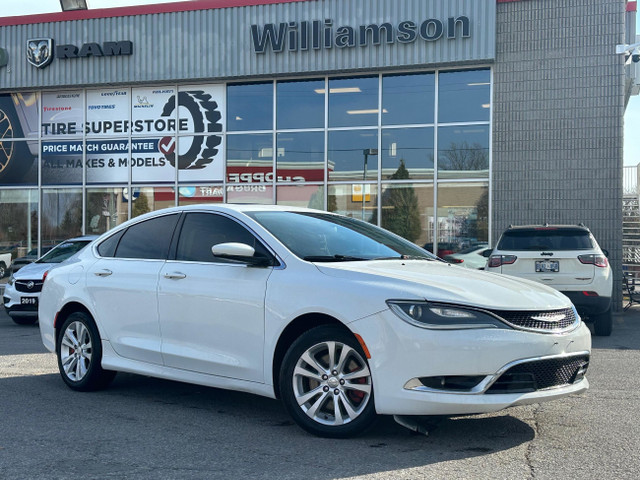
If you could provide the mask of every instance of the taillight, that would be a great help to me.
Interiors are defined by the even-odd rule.
[[[464,260],[463,259],[451,258],[446,260],[448,263],[459,264],[464,262]]]
[[[599,296],[597,292],[591,291],[584,291],[581,293],[585,296],[590,297],[597,297]]]
[[[518,257],[514,255],[493,255],[489,257],[488,267],[493,268],[515,263]]]
[[[605,255],[591,254],[586,254],[584,255],[580,255],[577,257],[580,262],[584,264],[592,264],[598,267],[602,267],[603,268],[608,266],[608,260]]]

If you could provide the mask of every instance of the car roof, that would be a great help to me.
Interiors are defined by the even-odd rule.
[[[509,231],[517,231],[534,230],[538,231],[543,230],[573,230],[590,231],[586,226],[579,224],[575,225],[561,224],[543,224],[541,225],[528,225],[514,226],[510,225],[505,231],[505,233]]]

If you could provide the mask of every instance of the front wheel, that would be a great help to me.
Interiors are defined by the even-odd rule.
[[[591,318],[594,324],[594,332],[596,336],[610,336],[612,332],[613,322],[611,308],[609,308],[606,312],[596,315],[592,315]]]
[[[332,325],[317,327],[305,333],[294,342],[285,355],[280,373],[280,395],[285,406],[295,421],[304,429],[312,434],[325,437],[342,438],[356,435],[364,431],[376,418],[374,403],[372,376],[362,348],[352,334],[344,328]]]
[[[59,334],[56,349],[60,374],[67,385],[74,390],[83,391],[91,391],[106,387],[115,376],[115,372],[102,369],[101,364],[102,351],[100,336],[93,320],[89,315],[83,312],[73,312],[63,324]]]

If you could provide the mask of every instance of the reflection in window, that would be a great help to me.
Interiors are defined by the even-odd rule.
[[[375,77],[360,77],[329,79],[329,127],[369,126],[378,125],[378,95],[379,79]]]
[[[82,235],[82,194],[81,189],[44,189],[42,193],[42,204],[41,237],[43,247],[55,245],[66,239]]]
[[[434,164],[434,129],[430,127],[418,128],[386,129],[382,130],[382,179],[402,179],[406,178],[419,179],[432,179]],[[401,167],[407,172],[405,177],[405,172],[400,171]]]
[[[262,83],[230,84],[227,88],[227,131],[233,131],[267,130],[272,129],[273,119],[273,83]]]
[[[329,180],[358,180],[362,179],[373,180],[377,179],[378,163],[378,139],[377,130],[356,130],[352,131],[330,131],[328,137],[328,160]]]
[[[277,195],[276,204],[290,206],[301,207],[324,210],[324,200],[325,190],[322,185],[289,185],[287,186],[278,186],[276,191]]]
[[[37,139],[38,135],[38,126],[39,94],[36,92],[25,92],[21,93],[14,93],[0,94],[0,140],[7,140],[24,138],[31,139]],[[23,120],[22,122],[18,116],[18,111],[22,112]]]
[[[125,202],[132,201],[132,219],[140,215],[154,211],[175,206],[175,189],[168,187],[134,187],[130,196],[128,189],[123,189],[123,198]]]
[[[270,134],[240,134],[226,136],[227,144],[226,148],[227,162],[227,176],[228,182],[232,183],[273,182],[273,136]]]
[[[181,186],[178,190],[178,203],[180,206],[193,204],[214,203],[219,203],[223,202],[223,186],[220,184],[214,184],[210,185],[190,186]]]
[[[24,141],[10,141],[2,139],[3,129],[8,128],[7,119],[2,117],[2,112],[0,109],[0,185],[31,185],[35,186],[37,183],[37,162],[35,161],[37,154],[37,143]]]
[[[324,181],[324,132],[288,132],[286,133],[278,133],[277,138],[277,173],[278,181]]]
[[[304,81],[286,81],[277,83],[277,129],[324,128],[325,94],[325,80],[306,80]]]
[[[429,242],[432,242],[433,220],[433,186],[428,184],[389,184],[383,186],[381,197],[382,216],[381,221],[381,226],[422,247]]]
[[[38,227],[38,191],[34,189],[21,189],[19,190],[0,190],[0,253],[11,253],[11,259],[23,256],[30,250],[37,247]],[[0,282],[5,283],[7,279],[0,278]],[[10,264],[5,264],[6,272]]]
[[[480,183],[448,184],[440,184],[438,188],[437,233],[439,251],[445,249],[455,252],[479,243],[486,243],[488,239],[488,186],[486,182]]]
[[[421,74],[391,75],[383,76],[383,85],[382,102],[383,106],[382,125],[414,124],[428,124],[433,123],[434,119],[435,73],[423,73]]]
[[[438,166],[439,178],[488,177],[489,163],[489,127],[481,125],[463,126],[439,127],[438,132]]]
[[[128,139],[104,139],[102,140],[87,140],[86,145],[87,155],[86,155],[87,177],[87,183],[127,183],[129,175],[129,143]],[[134,139],[132,143],[132,153],[131,157],[135,158],[140,157],[144,157],[147,152],[157,152],[156,142],[139,139]],[[80,148],[82,148],[82,142],[78,142]]]
[[[440,123],[457,122],[490,121],[490,70],[471,70],[467,71],[445,72],[439,74],[438,119]]]
[[[101,234],[122,223],[128,219],[128,204],[125,200],[122,188],[106,188],[102,189],[87,189],[86,196],[86,217],[85,232],[88,234]]]
[[[227,203],[242,204],[264,204],[268,205],[273,204],[273,187],[268,185],[255,185],[229,185],[227,188]]]
[[[352,184],[329,185],[328,190],[327,207],[327,211],[334,212],[351,217],[363,220],[375,224],[377,223],[377,209],[378,195],[377,185],[373,184],[367,184],[358,183]]]

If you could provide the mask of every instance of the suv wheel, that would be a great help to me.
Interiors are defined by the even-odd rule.
[[[596,336],[610,336],[612,332],[613,322],[611,308],[609,308],[606,312],[596,315],[592,315],[591,318],[594,324],[594,332]]]

